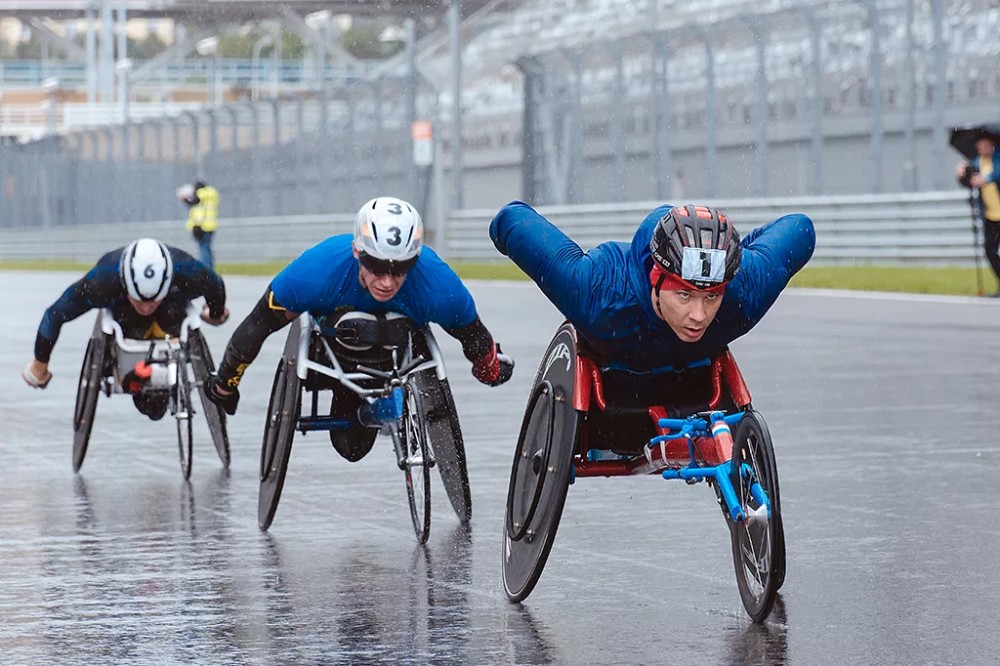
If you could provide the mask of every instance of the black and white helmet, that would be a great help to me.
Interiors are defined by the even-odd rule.
[[[159,301],[166,297],[170,287],[173,275],[172,256],[164,243],[148,238],[143,238],[133,242],[126,247],[122,254],[119,266],[120,279],[130,298],[145,302]]]
[[[367,202],[358,212],[354,230],[354,247],[359,253],[361,262],[367,269],[376,274],[404,275],[416,262],[423,245],[423,227],[421,216],[413,206],[407,202],[393,197],[377,197]]]

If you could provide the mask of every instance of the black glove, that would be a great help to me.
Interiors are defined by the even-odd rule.
[[[196,241],[201,241],[205,234],[205,232],[201,226],[195,226],[192,230],[192,235]]]
[[[219,392],[221,381],[218,376],[213,374],[205,380],[205,393],[210,401],[223,409],[230,416],[235,415],[240,396],[238,389],[225,389],[232,392],[228,395],[224,395]]]
[[[512,376],[515,365],[513,358],[503,353],[498,342],[497,347],[498,358],[500,365],[500,371],[498,379],[494,385],[498,385],[506,383]]]

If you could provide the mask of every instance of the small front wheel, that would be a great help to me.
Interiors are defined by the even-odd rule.
[[[409,381],[404,388],[404,405],[400,432],[402,449],[404,456],[402,461],[412,521],[417,541],[422,544],[427,542],[430,530],[431,488],[429,468],[431,463],[428,451],[428,433],[425,413],[419,389],[415,381]]]
[[[785,565],[784,540],[779,498],[777,469],[770,435],[763,417],[755,411],[748,411],[735,428],[732,464],[732,481],[738,501],[748,519],[739,523],[730,522],[732,550],[738,587],[744,606],[754,623],[762,623],[772,610],[778,590],[783,582]]]

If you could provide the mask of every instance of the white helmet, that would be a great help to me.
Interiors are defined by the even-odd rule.
[[[173,273],[172,261],[168,248],[161,242],[147,237],[132,242],[123,251],[119,267],[120,279],[130,298],[146,302],[159,301],[166,297],[171,284]]]
[[[367,202],[358,212],[354,232],[354,247],[359,252],[361,263],[373,273],[380,274],[404,275],[415,264],[423,244],[423,227],[421,216],[411,204],[395,197],[377,197]]]

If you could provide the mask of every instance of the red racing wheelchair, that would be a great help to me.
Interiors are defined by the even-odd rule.
[[[616,385],[633,383],[633,376],[620,381],[620,370],[613,366],[601,367],[582,345],[573,326],[567,322],[557,330],[539,365],[522,422],[508,489],[502,549],[502,578],[506,594],[513,603],[526,599],[537,583],[552,547],[570,485],[582,477],[658,474],[667,479],[682,479],[693,485],[702,482],[712,488],[729,528],[737,584],[743,605],[754,622],[763,622],[771,611],[785,575],[785,549],[777,468],[769,430],[762,416],[751,407],[751,396],[729,350],[697,366],[687,366],[684,371],[645,378],[654,390],[646,391],[615,392]],[[668,405],[653,400],[666,396]]]

